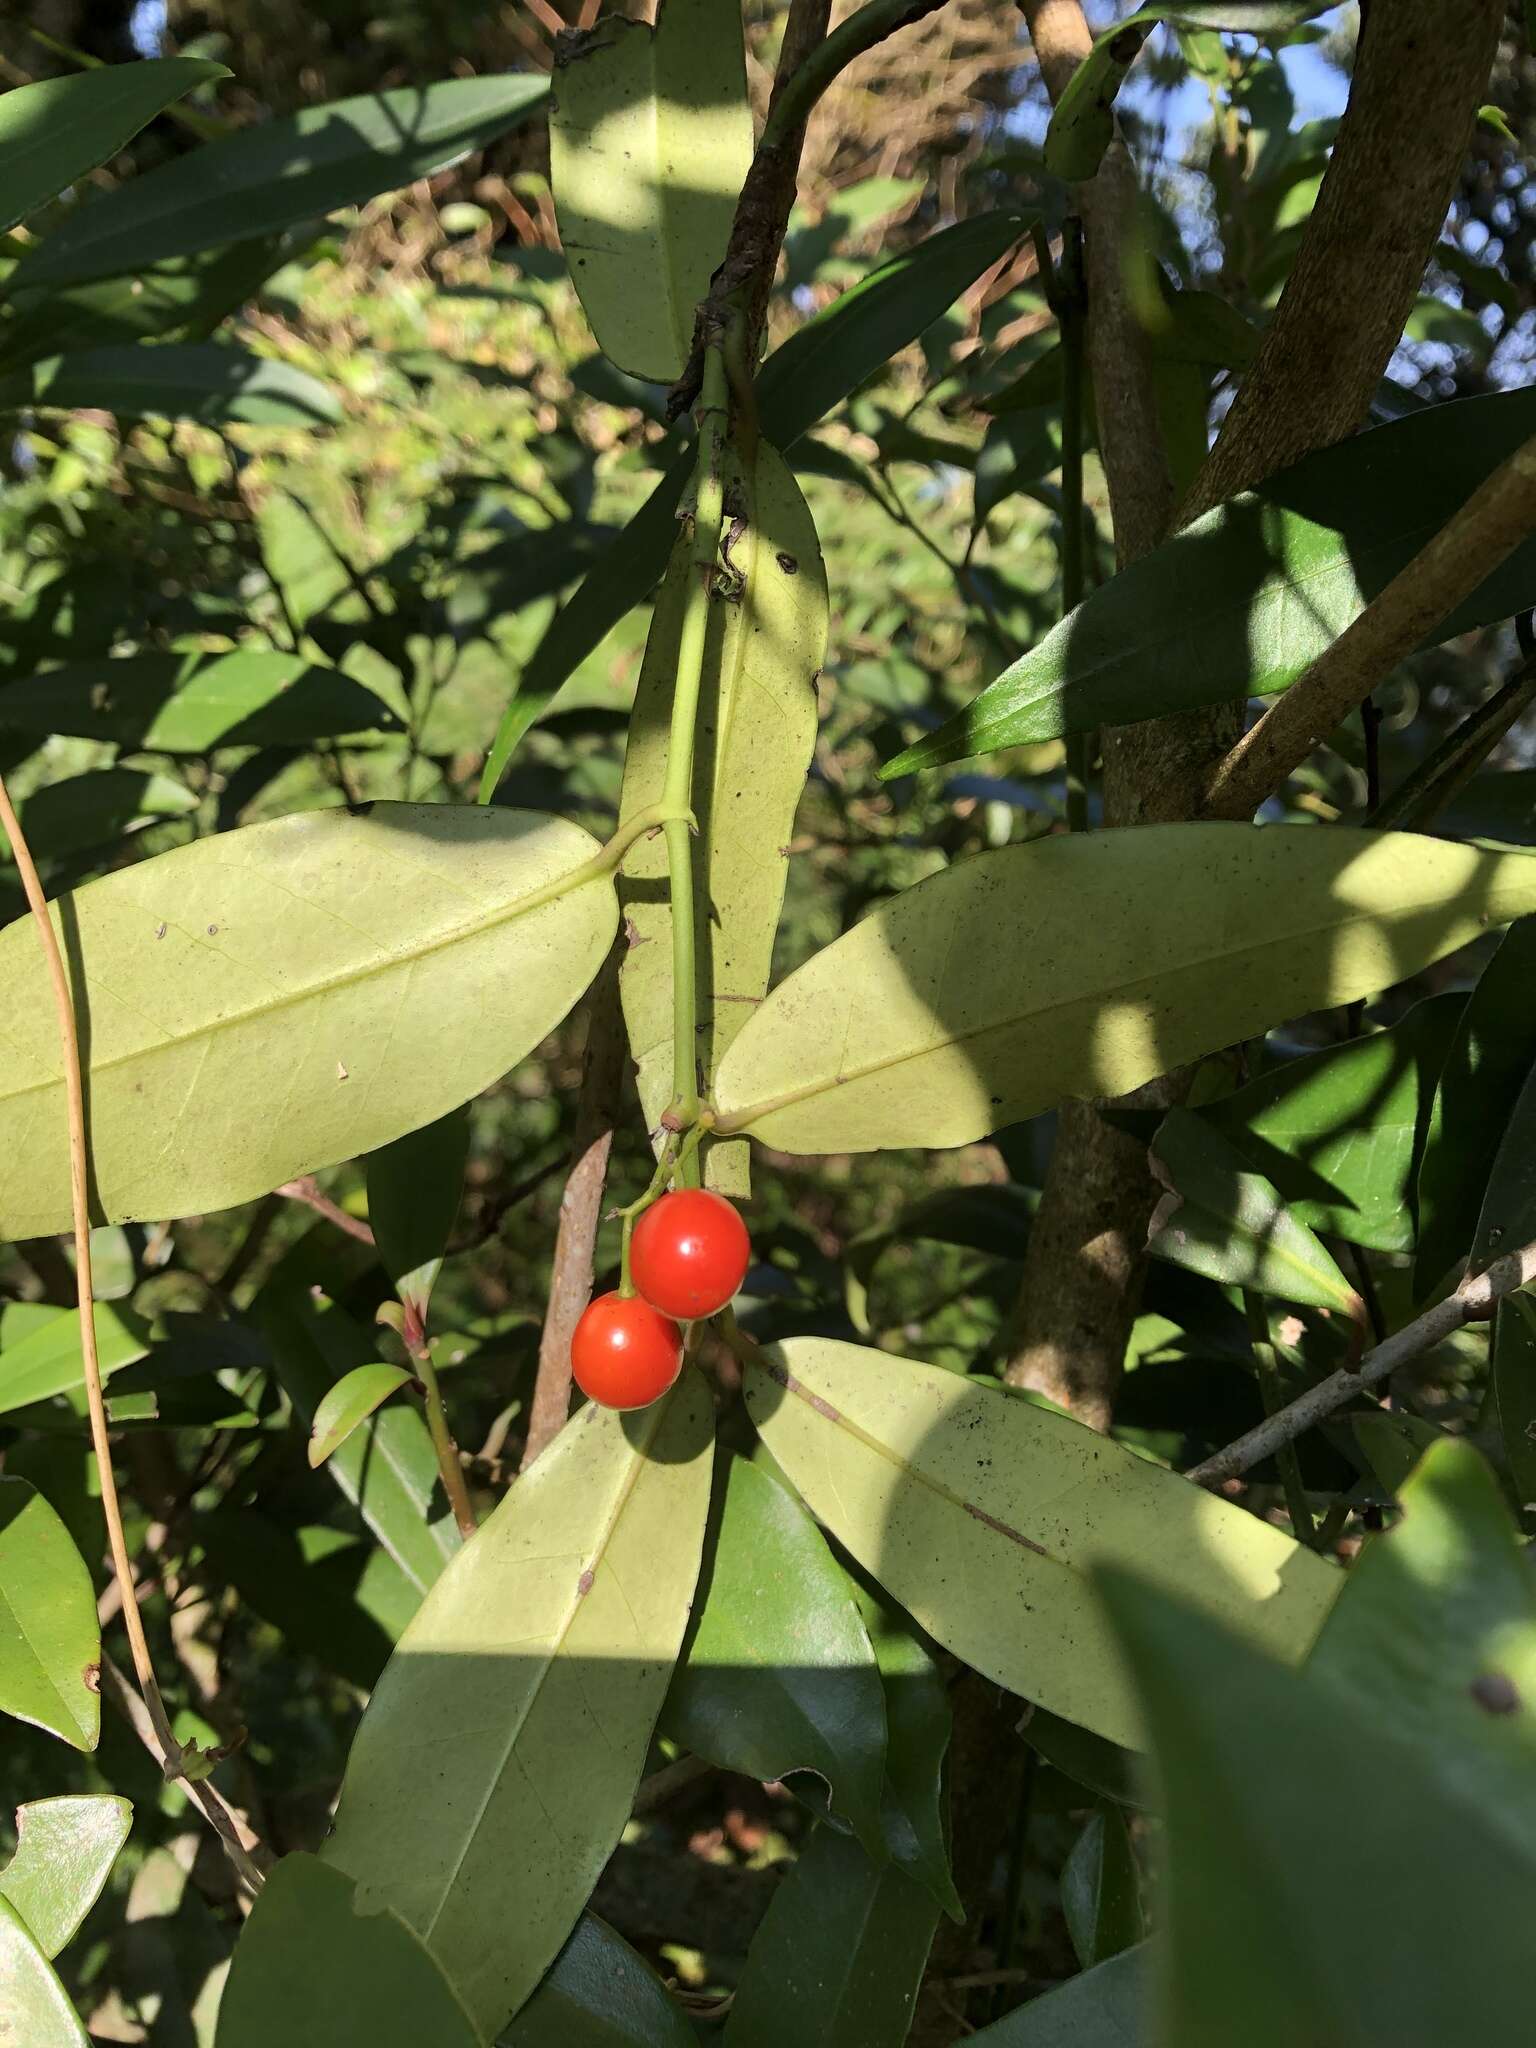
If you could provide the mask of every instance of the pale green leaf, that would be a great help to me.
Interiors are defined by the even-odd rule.
[[[0,1894],[0,2027],[19,2048],[90,2048],[87,2035],[51,1965],[13,1906]]]
[[[1434,406],[1324,449],[1217,507],[1104,583],[945,724],[884,764],[886,778],[1027,743],[1284,689],[1347,628],[1509,454],[1536,432],[1536,393],[1527,389]],[[1536,601],[1536,540],[1527,540],[1426,635],[1427,645],[1506,618]]]
[[[362,684],[336,670],[310,664],[301,656],[243,649],[229,654],[154,654],[76,663],[7,685],[0,693],[0,727],[45,735],[57,733],[113,742],[148,752],[204,754],[220,746],[289,746],[356,733],[398,730],[397,715]]]
[[[497,2048],[697,2048],[697,2036],[651,1965],[595,1914],[586,1911],[535,1993],[508,2027],[497,2036]]]
[[[176,157],[84,204],[31,251],[13,275],[10,288],[84,281],[276,232],[426,177],[530,118],[548,97],[547,80],[522,72],[414,84],[303,109],[295,114],[270,119]]]
[[[83,1386],[79,1310],[55,1310],[38,1320],[25,1334],[0,1348],[0,1415]],[[144,1357],[149,1349],[147,1326],[131,1313],[98,1302],[93,1317],[102,1377],[106,1381],[115,1371]]]
[[[205,423],[305,427],[337,424],[343,415],[330,387],[298,368],[225,344],[105,345],[41,359],[0,378],[0,411],[43,406],[63,410],[98,409],[127,418],[156,417]]]
[[[128,1799],[109,1794],[52,1797],[23,1804],[16,1812],[17,1846],[9,1863],[0,1873],[0,1894],[20,1916],[45,1956],[53,1958],[72,1940],[101,1891],[131,1828],[133,1809]]]
[[[99,1676],[100,1642],[95,1595],[88,1569],[56,1510],[26,1480],[0,1477],[0,1711],[52,1732],[80,1751],[95,1749],[100,1725]]]
[[[229,76],[228,68],[216,62],[182,57],[106,66],[79,75],[46,79],[6,91],[0,101],[0,233],[11,228],[114,154],[160,111],[200,83]]]
[[[220,2005],[215,2048],[363,2048],[484,2048],[486,2034],[474,2025],[439,1962],[397,1913],[360,1900],[345,1876],[306,1853],[283,1857],[269,1878],[239,1938]]]
[[[410,1381],[412,1375],[406,1369],[383,1362],[355,1367],[329,1389],[315,1410],[307,1452],[310,1468],[317,1468],[328,1460],[354,1432],[388,1397]]]
[[[357,1880],[363,1905],[392,1907],[423,1937],[452,1978],[479,2026],[498,2029],[530,1994],[568,1936],[624,1827],[690,1610],[710,1493],[712,1418],[704,1382],[688,1371],[664,1400],[624,1418],[593,1403],[579,1413],[457,1556],[406,1630],[371,1700],[353,1746],[325,1859]]]
[[[856,1152],[887,1146],[958,1146],[1071,1098],[1121,1094],[1157,1075],[1308,1011],[1347,1003],[1393,984],[1536,904],[1536,860],[1401,834],[1196,823],[1058,836],[970,858],[889,900],[778,986],[737,1037],[717,1075],[719,1126],[797,1153]]]
[[[779,1887],[753,1940],[724,2032],[724,2048],[900,2048],[907,2037],[939,1911],[931,1896],[895,1864],[873,1864],[858,1843],[821,1826]]]
[[[951,1373],[832,1340],[797,1338],[776,1347],[747,1377],[747,1401],[762,1438],[821,1521],[938,1642],[991,1679],[1112,1741],[1137,1747],[1142,1732],[1121,1659],[1088,1582],[1091,1568],[1129,1562],[1292,1662],[1307,1650],[1341,1582],[1338,1573],[1285,1534],[1061,1415]]]
[[[750,472],[732,464],[727,478],[727,566],[743,578],[739,592],[712,601],[696,735],[692,807],[700,828],[693,861],[696,944],[697,1057],[707,1086],[725,1052],[766,992],[787,871],[787,849],[817,730],[817,679],[827,650],[828,606],[825,572],[813,521],[791,472],[771,445],[759,439]],[[654,1130],[672,1098],[672,928],[665,845],[659,837],[635,845],[619,887],[629,943],[619,984],[645,1121]],[[685,609],[697,577],[686,534],[678,541],[656,608],[629,731],[620,823],[660,802],[666,773],[670,713]],[[706,1156],[707,1184],[737,1197],[749,1191],[747,1147],[712,1145]]]
[[[613,15],[590,31],[557,41],[550,125],[551,183],[573,283],[601,348],[612,361],[635,376],[666,383],[680,375],[692,342],[695,312],[724,253],[753,150],[740,10],[715,0],[661,0],[655,26]]]
[[[580,872],[598,849],[575,825],[508,810],[376,804],[363,813],[317,810],[205,839],[110,875],[53,904],[89,1045],[95,1214],[106,1222],[185,1215],[238,1203],[321,1166],[373,1149],[476,1094],[528,1053],[582,994],[611,942],[617,903],[606,871]],[[18,1239],[69,1227],[68,1150],[57,1035],[38,938],[25,918],[0,933],[0,971],[10,1003],[9,1048],[0,1101],[0,1236]]]

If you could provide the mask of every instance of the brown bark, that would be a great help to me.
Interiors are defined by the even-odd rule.
[[[1350,99],[1312,220],[1266,339],[1180,516],[1186,520],[1360,425],[1402,330],[1442,223],[1497,42],[1500,0],[1397,0],[1390,10],[1377,9],[1360,41]],[[1107,1124],[1091,1103],[1066,1105],[1027,1255],[1010,1382],[1039,1389],[1099,1428],[1109,1419],[1144,1273],[1147,1224],[1156,1197],[1142,1148]],[[1114,172],[1114,151],[1085,197],[1090,255],[1089,334],[1120,560],[1156,544],[1155,494],[1124,437],[1147,438],[1136,404],[1135,372],[1109,343],[1129,317],[1118,283],[1116,230],[1124,212],[1103,195]],[[1198,816],[1210,774],[1240,732],[1241,708],[1233,705],[1124,728],[1104,734],[1105,823],[1134,824]],[[1020,0],[1054,99],[1087,37],[1070,23],[1076,0]],[[1132,1098],[1140,1107],[1177,1101],[1184,1081],[1172,1074]],[[1143,481],[1116,495],[1116,475]],[[1122,531],[1123,507],[1135,522]]]
[[[529,1427],[519,1471],[526,1471],[562,1428],[569,1414],[572,1378],[571,1345],[577,1323],[590,1300],[593,1286],[594,1255],[610,1151],[620,1106],[626,1045],[618,992],[618,949],[602,968],[589,1000],[588,1042],[573,1144],[572,1164],[561,1202]]]

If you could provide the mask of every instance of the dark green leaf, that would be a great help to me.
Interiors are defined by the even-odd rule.
[[[16,286],[73,282],[117,274],[127,245],[139,266],[271,233],[408,185],[495,139],[530,118],[548,98],[547,79],[528,73],[458,79],[358,96],[267,121],[183,155],[85,204],[23,260],[12,280]]]
[[[328,387],[301,370],[229,345],[163,343],[154,345],[103,346],[39,360],[0,377],[0,411],[39,407],[67,410],[98,409],[134,419],[150,416],[205,423],[301,427],[336,424],[342,419],[339,404]]]
[[[101,739],[152,752],[202,754],[222,745],[283,746],[400,726],[397,717],[372,691],[339,671],[316,666],[295,655],[243,650],[227,654],[152,654],[74,664],[0,687],[0,728]]]
[[[102,1889],[131,1828],[133,1809],[128,1800],[111,1794],[53,1797],[22,1805],[16,1814],[17,1847],[9,1863],[0,1873],[0,1895],[20,1917],[44,1954],[50,1959],[60,1953],[77,1932]]]
[[[19,2048],[90,2048],[89,2040],[56,1974],[14,1907],[0,1894],[0,2022]]]
[[[952,1718],[945,1679],[928,1642],[914,1622],[871,1586],[854,1581],[855,1595],[873,1646],[885,1692],[887,1735],[883,1820],[886,1843],[894,1860],[929,1891],[936,1903],[958,1923],[964,1912],[950,1869],[947,1838],[948,1801],[944,1765],[951,1737]]]
[[[1513,923],[1482,973],[1464,1011],[1444,1063],[1434,1100],[1418,1178],[1418,1245],[1414,1271],[1415,1298],[1425,1300],[1472,1246],[1489,1180],[1521,1092],[1536,1062],[1536,1012],[1529,995],[1536,982],[1536,916]]]
[[[1536,1063],[1532,1064],[1511,1110],[1490,1171],[1470,1255],[1469,1272],[1484,1272],[1496,1258],[1536,1239]]]
[[[224,65],[201,59],[172,58],[103,67],[74,76],[48,79],[6,91],[0,105],[0,233],[10,229],[115,153],[159,112],[201,82],[232,75]]]
[[[1359,1297],[1314,1233],[1291,1214],[1270,1182],[1250,1170],[1246,1159],[1221,1132],[1184,1108],[1170,1110],[1152,1143],[1151,1164],[1166,1192],[1149,1226],[1148,1247],[1154,1254],[1223,1283],[1353,1316],[1363,1313]]]
[[[588,1911],[582,1918],[532,1998],[497,2038],[497,2048],[696,2048],[696,2035],[650,1965],[602,1920]]]
[[[31,850],[38,858],[55,859],[104,845],[152,819],[184,815],[196,809],[198,799],[186,784],[171,776],[126,768],[107,768],[44,785],[20,807],[21,821]]]
[[[420,1594],[393,1559],[368,1536],[358,1538],[324,1525],[288,1529],[264,1513],[225,1505],[198,1520],[196,1535],[213,1570],[238,1593],[241,1602],[282,1634],[291,1653],[312,1658],[365,1692],[372,1690],[397,1639],[419,1604]]]
[[[1496,1312],[1491,1357],[1493,1405],[1515,1498],[1522,1509],[1536,1508],[1536,1300],[1523,1291],[1501,1301]]]
[[[1398,1024],[1278,1065],[1228,1097],[1201,1107],[1200,1118],[1221,1131],[1279,1190],[1296,1222],[1373,1250],[1410,1251],[1415,1237],[1414,1187],[1417,1153],[1451,1037],[1461,1013],[1462,997],[1453,993],[1417,1003]]]
[[[1429,1446],[1445,1435],[1436,1426],[1406,1411],[1390,1413],[1378,1410],[1348,1417],[1349,1426],[1375,1480],[1386,1494],[1395,1498]]]
[[[326,1462],[367,1418],[412,1377],[406,1369],[383,1362],[355,1367],[330,1387],[316,1408],[307,1452],[309,1465],[314,1469]]]
[[[874,1858],[885,1860],[881,1805],[886,1733],[884,1696],[874,1652],[845,1575],[833,1560],[818,1529],[798,1500],[758,1466],[733,1458],[727,1468],[718,1532],[704,1567],[691,1630],[664,1712],[664,1728],[681,1745],[727,1769],[764,1781],[804,1770],[824,1779],[833,1813],[849,1822]]]
[[[469,1140],[468,1107],[461,1107],[370,1155],[366,1166],[369,1215],[380,1257],[400,1299],[424,1326],[428,1303],[461,1201]]]
[[[1046,1710],[1036,1708],[1021,1729],[1028,1743],[1058,1770],[1092,1792],[1118,1803],[1136,1806],[1144,1804],[1145,1758]]]
[[[822,1826],[782,1883],[753,1941],[724,2035],[725,2048],[896,2048],[906,2041],[938,1911],[928,1893],[893,1864],[873,1865],[857,1842]]]
[[[884,766],[888,777],[1002,749],[1227,700],[1236,692],[1262,696],[1282,690],[1333,641],[1442,526],[1501,460],[1536,431],[1536,393],[1522,390],[1435,406],[1322,451],[1211,512],[1107,582],[940,729]],[[1520,611],[1536,598],[1536,541],[1526,541],[1428,636],[1431,645]]]
[[[94,1592],[89,1571],[56,1511],[26,1480],[0,1477],[0,1711],[50,1731],[80,1751],[95,1749],[100,1727],[99,1677],[100,1641]]]
[[[1150,2048],[1152,2036],[1148,2006],[1148,1952],[1145,1946],[1125,1951],[1029,2003],[968,2038],[967,2048]]]
[[[393,1909],[375,1902],[360,1911],[351,1880],[310,1855],[285,1856],[267,1881],[240,1937],[219,2008],[216,2048],[341,2048],[341,2043],[383,2048],[482,2048],[482,2039],[428,1948]]]
[[[1139,1870],[1124,1811],[1118,1804],[1106,1803],[1091,1816],[1074,1845],[1060,1876],[1061,1904],[1073,1945],[1085,1970],[1141,1942],[1146,1931],[1140,1901]]]

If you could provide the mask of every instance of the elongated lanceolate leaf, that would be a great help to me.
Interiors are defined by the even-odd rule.
[[[170,58],[103,67],[77,76],[48,79],[7,91],[0,100],[0,232],[7,231],[116,152],[162,109],[203,81],[231,76],[226,66],[202,59]]]
[[[727,573],[742,577],[740,588],[711,599],[695,745],[692,807],[700,828],[693,861],[698,1062],[707,1088],[726,1050],[766,993],[787,872],[787,847],[817,732],[817,679],[827,650],[827,582],[813,521],[790,471],[772,446],[759,440],[751,469],[734,468],[727,486]],[[655,1128],[673,1095],[672,923],[665,846],[659,837],[635,846],[619,889],[629,943],[621,971],[622,1002],[646,1125]],[[679,540],[655,612],[630,725],[620,823],[661,801],[667,769],[670,718],[685,610],[696,576],[686,536]],[[706,1158],[706,1183],[734,1196],[749,1191],[746,1147],[711,1146]]]
[[[1496,1422],[1503,1441],[1505,1462],[1516,1500],[1523,1511],[1536,1511],[1536,1298],[1524,1290],[1505,1299],[1496,1310],[1491,1355],[1491,1420]]]
[[[0,729],[108,740],[148,752],[204,754],[222,745],[285,746],[365,732],[399,730],[400,719],[372,691],[348,676],[289,654],[246,650],[223,654],[150,654],[72,664],[0,687]]]
[[[661,0],[655,26],[614,15],[589,32],[560,39],[555,52],[555,88],[550,115],[551,184],[573,283],[602,350],[618,366],[641,378],[668,383],[680,374],[691,347],[696,309],[725,253],[737,202],[753,154],[740,10],[709,0]]]
[[[240,1936],[220,2004],[215,2048],[340,2048],[351,2041],[386,2048],[484,2048],[485,2035],[473,2023],[443,1969],[396,1912],[363,1905],[344,1876],[308,1854],[284,1856],[270,1876]]]
[[[331,389],[300,369],[228,345],[166,343],[153,345],[103,346],[45,358],[0,377],[0,411],[36,406],[63,409],[97,409],[132,418],[151,416],[206,423],[309,427],[338,424],[342,411]]]
[[[453,1980],[478,2026],[493,2033],[523,2004],[566,1939],[625,1824],[683,1632],[699,1564],[710,1486],[712,1421],[704,1383],[690,1370],[664,1400],[630,1417],[593,1406],[584,1408],[455,1559],[402,1637],[366,1712],[352,1751],[325,1860],[356,1880],[364,1907],[391,1906],[421,1936]]]
[[[1403,979],[1487,929],[1536,906],[1536,860],[1398,834],[1198,823],[1065,836],[1009,847],[962,862],[889,901],[778,985],[735,1040],[716,1078],[720,1128],[804,1153],[963,1143],[1071,1098],[1114,1094],[1302,1013],[1354,1000]]]
[[[1525,390],[1433,407],[1320,452],[1212,511],[1105,583],[946,724],[886,764],[882,774],[892,776],[1017,745],[1283,689],[1335,639],[1444,524],[1495,467],[1536,430],[1536,392]],[[1536,601],[1536,539],[1519,546],[1430,636],[1432,645],[1512,614]]]
[[[1340,1584],[1339,1574],[1281,1532],[1061,1415],[942,1370],[832,1340],[799,1337],[774,1348],[747,1375],[747,1403],[764,1442],[822,1522],[939,1643],[1001,1685],[1115,1742],[1138,1746],[1142,1731],[1119,1654],[1088,1582],[1099,1564],[1135,1561],[1159,1580],[1280,1656],[1296,1662],[1309,1647]]]
[[[778,448],[786,448],[884,362],[922,333],[1029,228],[1026,218],[993,212],[955,224],[882,266],[802,327],[764,363],[757,382],[760,432]],[[691,453],[684,453],[673,465],[552,622],[523,672],[517,695],[504,713],[482,780],[480,800],[488,802],[518,741],[577,667],[622,617],[661,579],[676,535],[675,514],[691,469]]]
[[[0,2019],[20,2048],[90,2048],[89,2040],[59,1979],[13,1906],[0,1895]]]
[[[307,1449],[308,1462],[313,1469],[326,1462],[375,1410],[412,1377],[406,1369],[386,1363],[373,1363],[354,1368],[331,1387],[316,1408]]]
[[[587,1911],[531,1999],[497,2038],[497,2048],[697,2048],[697,2036],[680,2008],[650,1965],[599,1917]]]
[[[504,74],[414,85],[338,101],[268,121],[190,152],[85,203],[25,258],[12,277],[13,288],[76,282],[118,274],[129,251],[135,268],[274,232],[412,183],[516,127],[538,110],[548,95],[547,81],[533,74]]]
[[[0,1351],[0,1415],[78,1388],[83,1384],[79,1311],[59,1310]],[[104,1303],[96,1303],[93,1317],[98,1349],[98,1361],[103,1379],[146,1355],[149,1348],[147,1327],[139,1317]]]
[[[108,1794],[51,1797],[22,1805],[17,1812],[17,1847],[9,1863],[0,1873],[0,1894],[21,1918],[46,1957],[55,1957],[73,1938],[102,1889],[129,1832],[133,1810],[128,1799]]]
[[[1069,81],[1048,125],[1044,153],[1046,168],[1057,177],[1079,182],[1093,177],[1113,136],[1113,104],[1123,81],[1152,28],[1161,20],[1183,28],[1228,30],[1260,35],[1286,31],[1326,9],[1327,0],[1158,0],[1118,20],[1100,36]]]
[[[569,1011],[609,947],[617,911],[612,882],[603,870],[573,881],[598,848],[582,830],[560,820],[513,812],[378,803],[363,813],[315,811],[212,837],[116,873],[56,902],[52,910],[72,975],[90,1065],[93,1197],[99,1221],[127,1221],[227,1207],[320,1166],[373,1149],[480,1091],[530,1050]],[[69,1225],[68,1152],[58,1046],[38,939],[25,918],[0,933],[0,972],[11,1004],[10,1051],[0,1089],[0,1234],[9,1239],[57,1231]]]
[[[97,1746],[100,1719],[99,1690],[100,1635],[90,1574],[61,1519],[42,1494],[20,1478],[0,1478],[0,1711],[54,1733],[77,1750],[90,1751]]]

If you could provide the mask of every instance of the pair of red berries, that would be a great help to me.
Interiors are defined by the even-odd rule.
[[[748,1268],[751,1242],[737,1209],[716,1193],[688,1188],[666,1194],[640,1216],[632,1234],[630,1268],[635,1294],[605,1293],[587,1306],[571,1341],[573,1374],[584,1394],[601,1405],[624,1410],[647,1406],[672,1387],[682,1364],[683,1338],[678,1323],[714,1315],[734,1297]]]

